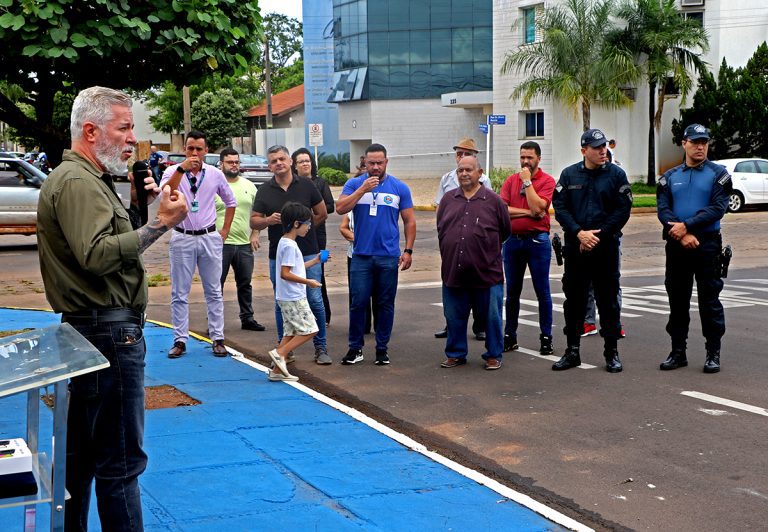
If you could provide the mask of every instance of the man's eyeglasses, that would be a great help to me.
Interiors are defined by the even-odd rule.
[[[475,156],[475,154],[474,152],[464,151],[456,151],[456,156],[459,157]]]
[[[193,176],[188,177],[188,178],[190,185],[190,189],[193,194],[197,194],[198,188],[196,185],[197,181],[197,178]]]

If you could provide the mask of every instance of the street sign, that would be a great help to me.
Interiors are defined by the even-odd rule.
[[[489,115],[489,121],[488,119],[489,124],[496,125],[505,125],[506,121],[506,115]]]
[[[478,126],[480,131],[485,134],[488,134],[488,125],[486,124],[479,124]]]
[[[310,146],[323,146],[323,125],[318,123],[316,124],[308,124],[309,136],[309,142]]]

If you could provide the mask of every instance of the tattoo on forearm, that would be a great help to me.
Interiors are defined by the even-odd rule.
[[[168,229],[165,225],[160,222],[159,218],[155,217],[154,220],[139,228],[137,231],[139,239],[139,254],[143,253],[146,249],[162,236]]]

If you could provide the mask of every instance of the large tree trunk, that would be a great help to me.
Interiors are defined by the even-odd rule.
[[[655,120],[656,92],[656,81],[649,81],[649,86],[648,131],[648,150],[647,185],[652,186],[656,186],[656,169],[655,146]]]
[[[591,109],[590,102],[582,99],[582,113],[583,131],[587,131],[590,127],[591,117]]]

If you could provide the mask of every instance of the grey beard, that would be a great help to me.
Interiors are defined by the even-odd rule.
[[[104,145],[100,144],[95,147],[95,153],[98,160],[108,174],[120,176],[125,176],[128,172],[128,168],[127,161],[122,160],[122,154],[125,148],[122,146],[116,146],[105,143]]]

